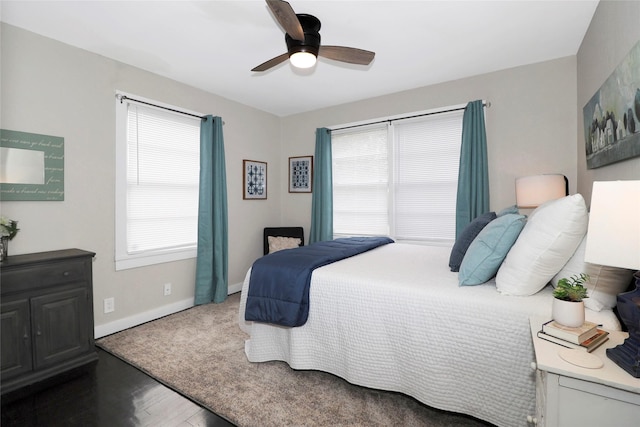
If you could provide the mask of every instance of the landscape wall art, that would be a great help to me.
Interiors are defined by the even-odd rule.
[[[640,41],[638,41],[625,58],[583,108],[587,168],[591,169],[600,167],[634,157],[640,156]]]

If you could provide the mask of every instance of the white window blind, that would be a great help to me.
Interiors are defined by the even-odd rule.
[[[396,167],[394,195],[395,238],[403,240],[417,240],[446,241],[455,239],[455,213],[463,111],[455,111],[393,123],[393,129]]]
[[[334,213],[334,234],[383,235],[389,235],[388,196],[389,159],[387,141],[387,128],[385,124],[363,128],[358,128],[349,132],[340,132],[332,133],[332,161]]]
[[[128,142],[127,187],[127,252],[132,253],[157,249],[169,249],[195,245],[197,241],[197,231],[199,176],[199,132],[200,120],[183,115],[155,109],[140,105],[130,104],[128,110]]]
[[[194,256],[197,240],[197,229],[199,186],[199,165],[200,119],[124,99],[118,108],[125,109],[120,115],[120,120],[124,120],[125,146],[120,148],[121,155],[117,156],[119,164],[117,169],[121,188],[117,189],[116,212],[116,269],[122,269]],[[130,263],[131,259],[144,261]],[[170,256],[182,252],[182,256]]]
[[[455,238],[455,211],[463,110],[447,112],[400,120],[391,120],[386,123],[364,127],[356,127],[332,132],[332,139],[334,207],[334,235],[388,235],[397,240],[442,243],[452,242]]]

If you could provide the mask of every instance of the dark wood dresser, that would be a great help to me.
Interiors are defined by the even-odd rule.
[[[62,250],[11,256],[0,264],[1,348],[0,389],[3,394],[46,379],[97,360],[94,344],[93,300],[92,287],[92,261],[95,253],[77,249]]]

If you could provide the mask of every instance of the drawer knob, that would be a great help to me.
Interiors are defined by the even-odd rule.
[[[537,425],[537,418],[533,417],[529,415],[528,417],[527,415],[527,422],[534,425]]]
[[[537,365],[536,362],[531,362],[531,364],[530,365],[532,370],[536,370],[537,369]]]
[[[69,271],[65,271],[64,273],[63,271],[63,276],[67,277],[71,274],[70,273]]]

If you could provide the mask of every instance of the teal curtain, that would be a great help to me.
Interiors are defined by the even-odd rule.
[[[469,223],[478,216],[489,211],[489,191],[487,149],[483,102],[479,100],[468,102],[463,117],[462,142],[460,156],[456,211],[456,239]]]
[[[228,217],[224,144],[221,118],[208,115],[202,120],[200,134],[200,177],[197,256],[196,269],[195,300],[196,305],[212,302],[218,303],[224,301],[228,294]]]
[[[318,128],[316,131],[316,142],[314,159],[312,205],[311,226],[310,231],[309,244],[321,241],[333,240],[333,203],[332,180],[332,162],[331,139],[331,131],[326,128]]]

